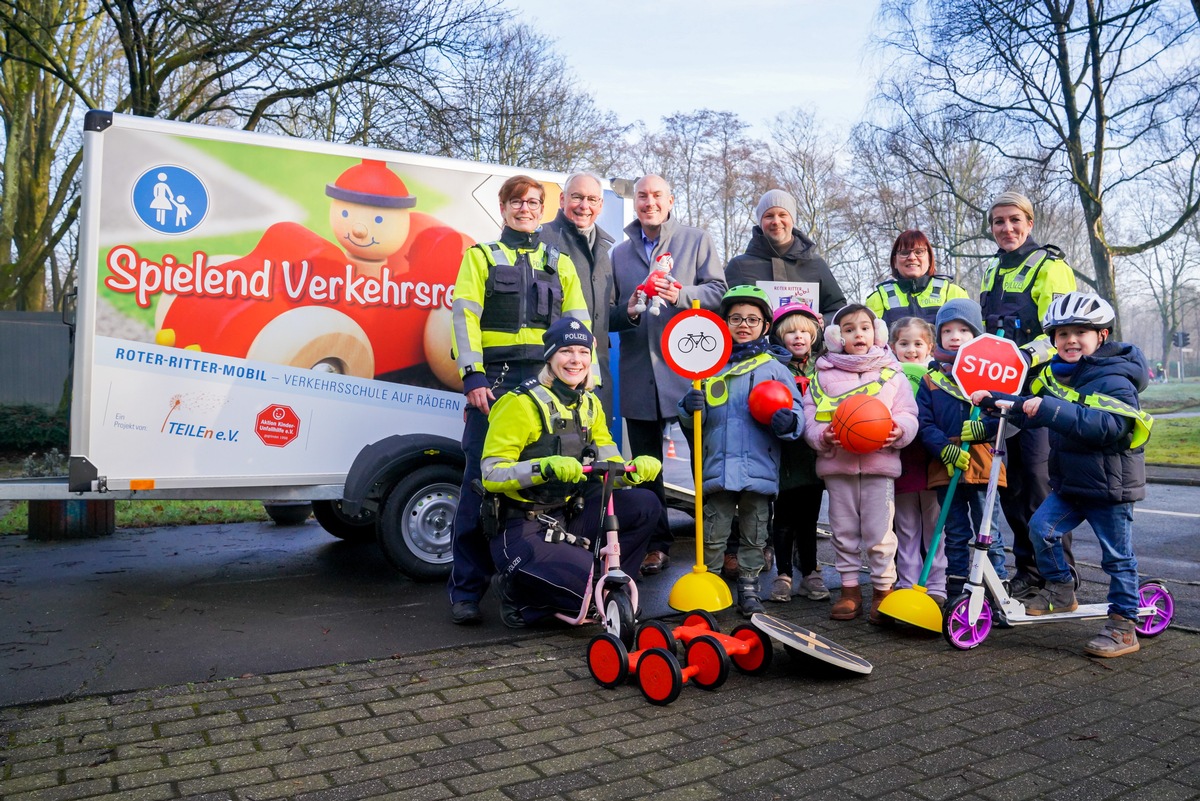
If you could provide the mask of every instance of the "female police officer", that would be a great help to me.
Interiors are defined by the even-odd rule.
[[[1062,251],[1053,245],[1039,245],[1031,236],[1034,226],[1033,208],[1029,198],[1015,192],[1005,192],[997,196],[989,208],[987,222],[999,250],[987,267],[982,281],[980,301],[986,331],[1015,341],[1033,367],[1043,363],[1053,354],[1053,347],[1040,324],[1055,297],[1076,290],[1074,273],[1064,259]],[[1014,534],[1013,549],[1017,574],[1009,581],[1009,593],[1018,598],[1030,597],[1042,584],[1029,532],[1029,519],[1049,494],[1049,442],[1046,428],[1035,428],[1022,431],[1009,442],[1007,457],[1007,487],[1000,489],[1001,504],[1007,521]],[[1064,535],[1063,543],[1067,558],[1073,565],[1069,535]]]
[[[597,483],[582,484],[585,453],[596,460],[633,468],[618,482],[630,486],[653,480],[662,469],[659,460],[641,455],[625,466],[609,432],[598,397],[590,390],[593,336],[579,319],[561,318],[547,329],[543,337],[545,366],[540,373],[497,401],[492,410],[481,463],[484,489],[499,496],[490,541],[503,622],[510,627],[521,627],[557,612],[574,615],[580,611],[593,568],[593,555],[584,542],[601,536],[601,498]],[[620,521],[621,568],[634,576],[645,554],[647,541],[661,514],[661,503],[651,490],[634,488],[614,492],[615,510]]]
[[[919,230],[911,229],[901,233],[894,242],[890,257],[891,278],[880,282],[867,298],[865,305],[890,327],[899,319],[909,316],[918,316],[933,325],[940,307],[948,300],[967,297],[967,292],[952,281],[950,277],[936,272],[934,252],[926,235]]]
[[[452,532],[453,565],[448,583],[452,620],[457,624],[478,624],[482,619],[478,604],[494,568],[479,523],[479,496],[470,488],[480,475],[480,459],[492,403],[541,369],[541,336],[559,318],[574,318],[587,325],[590,318],[575,267],[569,258],[540,241],[539,233],[545,196],[545,186],[530,177],[519,174],[506,180],[499,190],[500,211],[505,224],[500,240],[467,249],[456,282],[453,309],[453,351],[463,382],[467,404],[462,444],[465,457],[464,480]]]

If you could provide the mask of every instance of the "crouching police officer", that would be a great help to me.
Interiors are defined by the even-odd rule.
[[[608,429],[598,397],[590,390],[593,336],[579,319],[563,318],[551,325],[543,335],[545,366],[540,373],[497,401],[492,410],[482,458],[483,487],[490,495],[484,502],[483,521],[497,573],[495,580],[504,624],[519,628],[559,612],[576,616],[580,611],[595,561],[588,544],[601,536],[602,495],[598,482],[583,483],[585,453],[599,462],[609,462],[625,471],[616,484],[627,487],[613,493],[615,511],[620,522],[621,568],[631,576],[636,575],[663,507],[653,491],[633,486],[654,480],[661,471],[661,461],[644,455],[625,465]]]

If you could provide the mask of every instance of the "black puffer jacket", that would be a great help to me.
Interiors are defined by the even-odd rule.
[[[1050,450],[1049,475],[1051,488],[1060,494],[1114,503],[1138,501],[1145,497],[1145,466],[1144,447],[1130,448],[1134,420],[1113,413],[1044,395],[1037,415],[1030,417],[1014,412],[1011,422],[1023,427],[1045,427],[1049,429]],[[1056,373],[1060,382],[1083,394],[1100,393],[1139,408],[1138,394],[1148,383],[1147,363],[1138,346],[1120,342],[1106,342],[1091,355],[1083,357],[1069,377]],[[1060,362],[1057,357],[1043,369],[1051,369]]]
[[[818,311],[826,317],[846,305],[844,293],[826,262],[818,253],[814,243],[798,230],[793,229],[794,240],[786,253],[778,254],[759,226],[755,226],[745,253],[732,258],[725,270],[727,286],[752,285],[759,281],[783,280],[791,282],[814,283],[819,285]],[[772,259],[779,261],[780,274],[776,274]]]

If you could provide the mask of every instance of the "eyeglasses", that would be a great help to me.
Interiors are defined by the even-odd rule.
[[[568,196],[570,201],[575,204],[580,204],[587,202],[589,205],[596,206],[600,205],[602,201],[602,197],[572,193]]]
[[[508,202],[508,206],[513,209],[519,209],[523,207],[527,207],[532,210],[536,210],[541,208],[543,204],[542,200],[534,198],[530,199],[511,198]]]
[[[759,325],[764,321],[762,317],[756,316],[752,316],[744,317],[740,315],[732,315],[726,319],[728,324],[733,327],[737,327],[745,324],[753,327]]]
[[[921,258],[927,256],[929,252],[926,248],[916,248],[915,249],[905,250],[898,250],[896,255],[900,258],[906,258],[912,255]]]

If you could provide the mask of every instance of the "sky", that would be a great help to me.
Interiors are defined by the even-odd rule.
[[[814,112],[827,127],[847,129],[860,118],[873,90],[875,63],[867,48],[878,0],[605,0],[582,4],[554,0],[510,0],[507,5],[542,34],[556,41],[556,48],[602,109],[613,110],[624,124],[642,120],[655,130],[663,116],[705,108],[735,112],[761,135],[769,119],[798,106]]]

